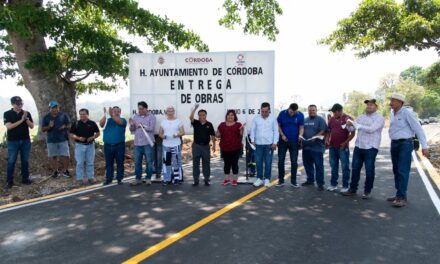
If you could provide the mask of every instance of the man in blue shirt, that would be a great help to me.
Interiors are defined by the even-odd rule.
[[[104,115],[101,119],[99,123],[102,128],[104,128],[103,134],[104,148],[104,153],[106,164],[106,180],[103,185],[106,185],[112,183],[114,176],[114,163],[116,160],[117,171],[117,175],[116,177],[119,185],[122,185],[122,180],[124,176],[124,169],[125,147],[125,134],[127,123],[126,119],[121,118],[121,110],[118,106],[112,107],[114,108],[109,108],[109,112],[110,118],[107,119],[107,111],[104,107]]]
[[[51,160],[52,167],[53,171],[52,176],[54,178],[58,177],[60,173],[58,169],[59,165],[59,160],[61,160],[63,167],[62,169],[64,177],[70,177],[68,169],[70,153],[69,148],[69,140],[68,132],[71,126],[70,119],[66,113],[59,111],[59,104],[55,101],[50,101],[48,107],[49,105],[49,113],[45,115],[42,121],[42,131],[47,133],[47,137],[46,139],[48,151],[48,156]]]
[[[291,164],[291,186],[295,187],[299,187],[296,180],[298,163],[297,164],[299,145],[299,137],[303,135],[304,131],[304,115],[298,110],[298,106],[296,103],[292,103],[287,110],[284,110],[280,112],[277,119],[279,130],[280,137],[278,143],[278,183],[279,184],[275,185],[279,187],[284,185],[285,167],[285,159],[287,151],[289,149]]]
[[[304,122],[304,131],[302,145],[302,157],[303,163],[307,176],[307,180],[301,186],[314,186],[315,180],[320,191],[324,190],[324,162],[323,157],[325,150],[324,136],[327,131],[327,125],[324,119],[317,115],[317,109],[316,105],[310,105],[308,108],[308,116]]]

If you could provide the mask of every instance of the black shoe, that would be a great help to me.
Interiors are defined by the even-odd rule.
[[[30,185],[32,183],[30,179],[25,179],[27,180],[23,180],[22,183],[22,184],[26,185]]]
[[[68,170],[65,170],[62,175],[63,177],[70,178],[70,174]]]
[[[106,185],[108,185],[112,183],[112,180],[107,180],[103,183],[104,187]]]
[[[200,182],[196,181],[191,185],[195,187],[199,185],[199,183]]]
[[[174,180],[173,184],[176,186],[181,184],[182,183],[178,180]]]
[[[209,180],[205,180],[204,183],[205,186],[210,186],[211,185]]]
[[[165,186],[172,184],[171,183],[171,181],[163,181],[162,185],[163,184]]]
[[[123,185],[123,184],[122,180],[118,180],[117,184],[119,185]]]
[[[9,182],[7,183],[6,184],[4,188],[6,189],[9,189],[13,187],[14,186],[13,182]]]
[[[314,184],[314,182],[307,181],[301,184],[303,186],[313,186]]]
[[[316,188],[320,191],[323,191],[324,190],[324,186],[322,185],[320,185]]]
[[[55,172],[54,170],[52,174],[51,177],[56,178],[59,176],[59,172],[56,170]]]

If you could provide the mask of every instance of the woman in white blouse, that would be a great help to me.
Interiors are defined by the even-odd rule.
[[[175,114],[175,110],[173,106],[169,106],[166,110],[166,118],[162,121],[160,126],[159,135],[163,140],[164,179],[163,180],[164,185],[168,185],[172,182],[176,185],[180,184],[183,180],[182,165],[181,151],[182,147],[182,142],[181,138],[185,133],[184,129],[183,124],[180,120],[176,118]]]

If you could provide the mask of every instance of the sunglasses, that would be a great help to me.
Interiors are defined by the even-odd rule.
[[[20,106],[24,105],[23,104],[23,102],[16,102],[15,105]]]

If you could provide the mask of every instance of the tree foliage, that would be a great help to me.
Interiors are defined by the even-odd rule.
[[[243,26],[244,33],[267,36],[272,41],[276,41],[276,35],[280,32],[276,25],[276,18],[278,15],[282,15],[282,10],[279,4],[276,0],[226,0],[223,5],[226,13],[219,21],[219,24],[224,26],[230,29],[234,29],[235,25]]]
[[[122,36],[131,35],[142,37],[147,45],[155,52],[171,52],[183,49],[194,49],[198,51],[208,51],[208,45],[195,33],[182,25],[164,17],[159,16],[139,7],[137,2],[132,0],[70,0],[50,1],[43,5],[43,0],[23,1],[0,1],[0,78],[14,77],[19,73],[10,39],[7,32],[17,34],[22,38],[33,39],[37,33],[46,39],[47,50],[37,54],[33,54],[26,64],[26,68],[33,69],[39,67],[43,69],[48,75],[55,74],[63,80],[69,83],[78,83],[78,92],[90,92],[95,89],[110,90],[117,88],[113,83],[117,78],[126,78],[128,74],[128,54],[143,51]],[[241,20],[236,17],[238,11],[246,11],[248,15],[244,28],[245,33],[262,34],[273,40],[278,32],[275,23],[275,16],[282,13],[277,1],[240,1],[234,2],[227,0],[224,4],[226,14],[220,23],[231,28],[235,23],[241,24]],[[83,82],[90,75],[100,76],[97,80],[90,83]],[[110,82],[103,81],[109,77]],[[234,5],[239,9],[232,9]]]
[[[348,46],[353,48],[359,57],[365,57],[373,53],[389,51],[408,51],[411,47],[421,50],[433,48],[440,54],[440,0],[404,0],[402,4],[394,0],[363,0],[355,11],[350,16],[339,21],[336,30],[327,37],[321,40],[320,43],[329,45],[332,51],[342,51]]]
[[[370,94],[355,90],[348,93],[347,96],[345,103],[344,111],[352,116],[356,117],[362,114],[365,110],[365,106],[364,101],[372,97]]]

